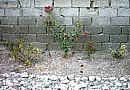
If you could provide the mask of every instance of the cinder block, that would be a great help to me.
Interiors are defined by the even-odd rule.
[[[95,8],[80,8],[80,16],[86,16],[84,17],[88,16],[92,17],[93,16],[98,16],[98,14],[99,10]]]
[[[11,34],[12,30],[12,27],[7,25],[1,25],[0,28],[0,34]]]
[[[21,26],[13,26],[12,29],[12,34],[19,34],[17,35],[22,34],[28,34],[28,26],[24,25],[19,25]]]
[[[20,10],[18,9],[5,9],[5,16],[20,16]]]
[[[46,32],[46,28],[43,26],[30,26],[29,29],[29,33],[32,34],[45,34]]]
[[[44,7],[50,5],[51,7],[53,0],[35,0],[35,7]]]
[[[129,7],[129,0],[111,0],[111,6],[114,7]]]
[[[93,7],[108,7],[109,5],[109,0],[93,0]]]
[[[50,43],[54,42],[54,36],[53,35],[41,34],[37,34],[37,41],[39,42],[46,43]]]
[[[130,43],[125,43],[126,47],[127,50],[130,55]]]
[[[108,17],[93,17],[92,20],[92,26],[99,26],[106,25],[110,25],[110,18]]]
[[[36,25],[40,26],[44,26],[44,23],[46,19],[46,17],[37,17],[36,20],[36,22],[37,20]]]
[[[84,31],[87,31],[89,35],[90,34],[101,34],[102,32],[102,27],[98,27],[90,26],[85,26],[84,29]]]
[[[2,17],[1,20],[1,24],[4,25],[17,25],[18,24],[17,19],[17,17]]]
[[[61,11],[61,15],[66,16],[78,16],[79,10],[78,8],[62,8]]]
[[[31,5],[31,1],[33,0],[29,1],[31,0],[20,0],[21,7],[30,7]]]
[[[130,8],[119,8],[118,11],[118,16],[130,16]]]
[[[122,34],[126,34],[130,35],[130,26],[123,26],[122,29]]]
[[[2,8],[17,8],[17,4],[18,4],[16,0],[15,1],[1,1],[0,3],[2,3],[0,4]],[[2,5],[1,4],[2,4]]]
[[[45,52],[46,48],[46,44],[45,43],[35,42],[31,42],[31,44],[32,44],[38,48],[43,52]]]
[[[71,7],[71,0],[61,0],[63,1],[59,0],[54,0],[54,7]]]
[[[61,17],[57,18],[58,21],[60,25],[72,25],[72,17]]]
[[[129,40],[127,40],[127,35],[110,35],[110,42],[115,43],[122,43],[120,42],[125,43]]]
[[[59,43],[51,43],[47,45],[47,49],[51,51],[52,50],[61,50],[60,45]]]
[[[97,51],[101,51],[101,47],[102,47],[101,43],[97,43],[93,42],[95,50]],[[84,50],[86,50],[87,44],[86,42],[84,45]]]
[[[91,18],[89,17],[85,18],[87,17],[80,17],[82,18],[74,17],[73,20],[73,25],[76,25],[78,22],[79,20],[82,24],[83,25],[91,25]]]
[[[19,17],[19,25],[35,25],[35,17]]]
[[[54,8],[53,14],[56,16],[60,16],[60,8]]]
[[[111,26],[107,27],[109,26],[104,26],[103,29],[103,33],[106,34],[121,34],[121,27],[117,26]]]
[[[128,35],[128,42],[130,42],[130,35]]]
[[[73,0],[72,5],[72,7],[90,7],[90,0]]]
[[[109,17],[113,17],[117,16],[117,9],[113,8],[99,8],[99,16]]]
[[[3,1],[0,1],[0,8],[1,8],[5,7],[3,6],[7,4]]]
[[[112,17],[111,20],[111,25],[129,25],[129,17]]]
[[[91,36],[91,40],[96,43],[109,42],[109,35],[102,34],[104,35],[98,34],[100,35],[93,35]]]
[[[66,31],[69,33],[73,31],[75,27],[76,26],[66,26]],[[54,28],[54,30],[55,30],[55,29]]]
[[[76,43],[86,43],[90,41],[90,35],[79,35],[81,36],[77,37]]]
[[[120,43],[102,43],[102,51],[105,52],[111,52],[112,50],[119,49],[120,45]]]
[[[35,0],[30,0],[30,5],[31,7],[35,7]],[[27,5],[28,5],[28,4],[27,3]]]
[[[6,41],[12,42],[16,41],[17,37],[13,34],[2,34],[2,39],[4,40],[8,40]]]
[[[73,49],[75,51],[82,51],[83,49],[83,43],[76,43],[72,45],[74,46]]]
[[[4,16],[4,9],[0,9],[0,16]]]
[[[20,34],[19,37],[23,38],[25,42],[36,42],[36,34]]]
[[[40,16],[40,10],[36,8],[22,8],[23,16]]]

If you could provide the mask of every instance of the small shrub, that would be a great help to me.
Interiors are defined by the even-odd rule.
[[[112,51],[112,55],[114,58],[121,59],[125,58],[126,54],[126,45],[124,44],[122,45],[121,45],[120,49],[117,49]]]
[[[90,58],[91,54],[93,54],[97,51],[96,50],[94,47],[94,43],[92,42],[88,42],[86,48],[87,54]]]
[[[38,54],[40,54],[40,49],[31,44],[28,45],[30,46],[25,46],[24,42],[22,38],[19,38],[18,40],[17,38],[16,45],[14,45],[12,49],[12,53],[13,57],[17,60],[21,60],[19,61],[22,62],[25,66],[30,67],[31,67],[32,63],[32,60],[36,59],[34,60],[38,59]]]

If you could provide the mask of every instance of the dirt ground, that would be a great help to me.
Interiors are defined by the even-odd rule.
[[[32,67],[28,68],[24,67],[23,65],[11,58],[12,57],[8,54],[1,54],[0,57],[0,74],[8,72],[27,72],[31,74],[51,74],[59,75],[63,76],[73,74],[71,75],[79,76],[83,75],[84,76],[96,75],[101,76],[114,76],[118,77],[126,75],[130,75],[130,57],[128,54],[125,59],[115,59],[108,54],[100,53],[96,53],[92,55],[90,59],[83,54],[81,53],[77,53],[72,56],[69,57],[71,58],[66,59],[62,58],[62,54],[58,52],[54,51],[52,52],[51,53],[51,57],[48,56],[47,53],[42,54],[42,56],[41,60],[34,60],[33,63],[34,63]]]

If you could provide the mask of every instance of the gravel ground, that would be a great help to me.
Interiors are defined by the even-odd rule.
[[[17,62],[13,59],[7,54],[1,54],[0,57],[0,74],[8,72],[25,72],[25,71],[31,74],[47,75],[51,75],[53,74],[61,76],[69,75],[82,76],[97,76],[97,75],[102,77],[106,76],[111,77],[111,76],[120,77],[126,75],[130,75],[130,56],[127,55],[125,59],[121,59],[117,60],[111,57],[111,55],[100,53],[93,54],[90,59],[87,56],[85,59],[82,53],[77,53],[69,58],[70,59],[63,59],[61,54],[57,52],[53,51],[54,52],[51,52],[52,57],[48,57],[47,53],[45,53],[42,55],[42,59],[38,61],[33,61],[36,62],[31,68],[27,68],[22,65],[21,64]]]

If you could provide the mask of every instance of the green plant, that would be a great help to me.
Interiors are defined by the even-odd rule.
[[[20,60],[20,62],[24,63],[25,66],[30,67],[31,67],[32,63],[32,60],[36,59],[34,60],[38,59],[38,54],[40,54],[40,49],[31,44],[28,45],[30,46],[26,46],[24,43],[24,40],[21,38],[20,38],[16,40],[16,44],[14,45],[12,49],[12,53],[13,57],[17,60]]]
[[[121,49],[117,49],[112,51],[112,55],[114,58],[121,59],[125,58],[126,54],[126,45],[124,44],[122,44],[120,48]]]
[[[97,51],[96,50],[94,47],[94,43],[92,42],[88,42],[86,48],[87,54],[90,58],[91,54],[93,54]]]
[[[77,23],[75,28],[70,32],[67,32],[65,28],[66,27],[61,26],[54,16],[52,12],[53,10],[53,8],[49,6],[48,6],[46,7],[45,8],[45,12],[48,14],[47,19],[44,23],[47,28],[48,34],[50,34],[54,35],[55,38],[59,41],[61,49],[62,49],[64,53],[64,57],[67,57],[68,56],[68,52],[74,47],[73,44],[73,42],[77,41],[77,37],[78,37],[83,34],[84,34],[86,35],[86,32],[83,32],[82,34],[81,26],[82,28],[82,25],[80,21],[77,22],[79,23]],[[51,27],[54,22],[56,26],[56,30],[53,30]]]

